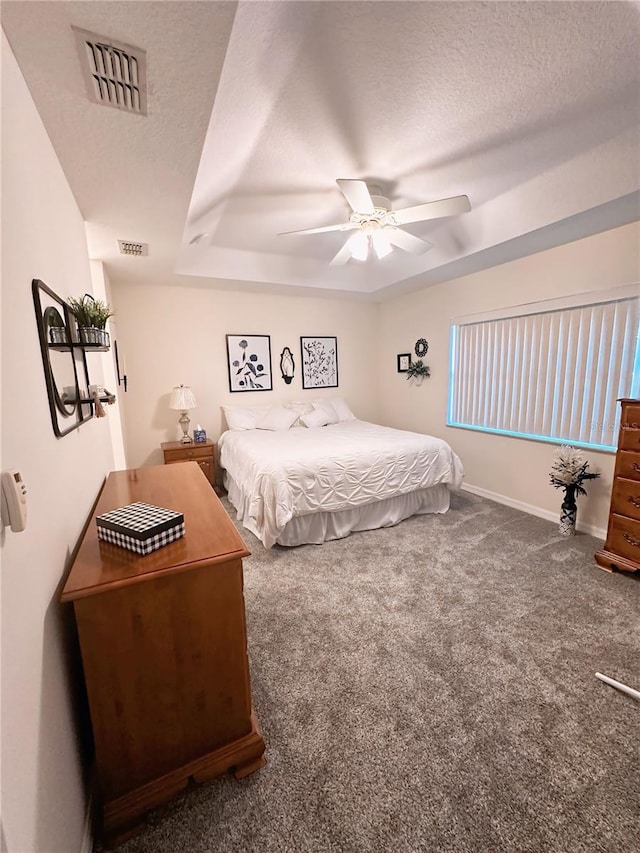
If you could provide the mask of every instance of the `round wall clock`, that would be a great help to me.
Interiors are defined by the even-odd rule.
[[[428,351],[428,343],[425,338],[421,338],[416,341],[415,347],[415,352],[417,356],[421,358],[425,356]]]

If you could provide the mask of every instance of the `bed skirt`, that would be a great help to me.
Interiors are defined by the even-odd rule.
[[[321,512],[295,517],[289,521],[280,533],[276,541],[280,545],[290,547],[306,544],[317,544],[346,537],[352,532],[392,526],[413,515],[446,512],[450,505],[450,491],[444,483],[428,488],[337,512]],[[262,536],[253,519],[248,516],[248,501],[230,475],[224,471],[224,484],[228,492],[228,499],[237,511],[238,518],[246,528],[262,541]]]

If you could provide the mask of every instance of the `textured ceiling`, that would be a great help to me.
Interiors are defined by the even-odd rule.
[[[241,286],[270,290],[341,292],[377,299],[497,263],[639,218],[640,6],[623,2],[248,2],[3,2],[2,23],[88,226],[91,256],[103,260],[113,281],[196,282],[204,286]],[[396,209],[458,194],[470,196],[471,213],[405,227],[435,248],[419,258],[397,250],[383,260],[328,266],[348,235],[342,233],[278,236],[280,232],[344,222],[350,213],[335,178],[365,179],[380,186]],[[149,116],[133,116],[88,102],[70,28],[72,24],[148,51]],[[128,258],[118,255],[117,239],[149,242],[149,257]]]

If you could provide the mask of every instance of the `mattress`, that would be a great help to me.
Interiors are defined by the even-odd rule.
[[[280,540],[282,544],[300,544],[299,542],[281,541],[280,537],[292,520],[317,514],[343,513],[438,486],[450,490],[458,489],[462,483],[463,473],[461,461],[446,442],[435,437],[386,427],[358,420],[352,420],[318,428],[297,428],[279,431],[261,430],[234,430],[223,433],[218,442],[220,463],[228,478],[229,496],[245,526],[257,535],[268,549]],[[435,503],[436,511],[443,511],[442,488]],[[414,511],[435,511],[418,508]]]

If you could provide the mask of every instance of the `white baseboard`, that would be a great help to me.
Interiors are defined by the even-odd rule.
[[[461,489],[496,502],[519,510],[555,523],[559,525],[559,514],[533,505],[528,504],[468,483],[464,483]],[[579,513],[576,528],[580,531],[602,540],[606,540],[606,529],[587,524],[581,523]]]

